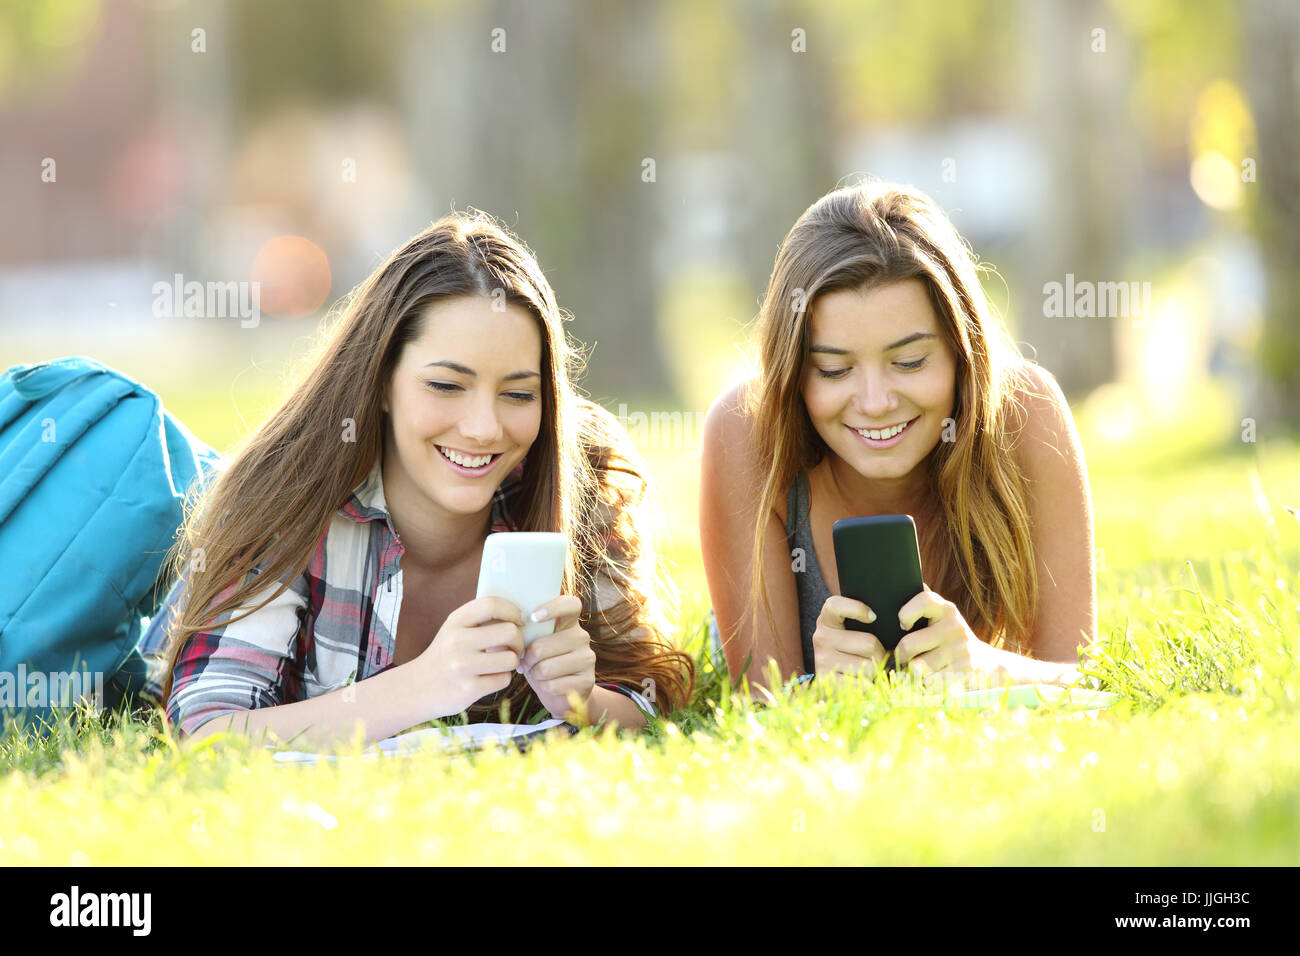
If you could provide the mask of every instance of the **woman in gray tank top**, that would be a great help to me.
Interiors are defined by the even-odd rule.
[[[790,489],[787,498],[786,537],[792,556],[803,558],[804,569],[795,571],[795,581],[798,600],[802,658],[806,673],[813,673],[815,669],[812,639],[821,609],[831,595],[823,577],[816,555],[809,518],[809,497],[806,476],[801,471]]]
[[[702,457],[701,540],[715,614],[714,631],[735,680],[743,670],[752,685],[766,685],[768,662],[775,660],[783,675],[873,670],[884,662],[884,650],[871,634],[845,629],[846,617],[870,623],[875,611],[831,592],[813,540],[829,544],[832,521],[858,515],[910,513],[916,516],[926,587],[898,612],[905,636],[895,651],[897,664],[928,677],[941,672],[989,682],[1075,683],[1080,649],[1095,639],[1096,600],[1090,499],[1082,450],[1068,407],[1051,373],[1025,360],[983,296],[973,255],[938,206],[913,188],[868,181],[830,193],[803,213],[781,246],[759,317],[760,376],[721,395],[707,416]],[[781,499],[785,499],[784,546],[772,543]]]

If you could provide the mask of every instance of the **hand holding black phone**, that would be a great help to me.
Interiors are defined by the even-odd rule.
[[[877,619],[869,625],[850,619],[845,620],[845,629],[872,633],[889,654],[885,669],[893,669],[893,652],[904,635],[898,617],[901,608],[924,589],[915,524],[910,515],[893,514],[845,519],[833,523],[832,534],[841,595],[863,602],[875,613]],[[920,618],[912,630],[926,626],[926,618]]]

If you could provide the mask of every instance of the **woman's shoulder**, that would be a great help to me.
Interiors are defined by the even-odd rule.
[[[706,413],[702,437],[703,466],[706,477],[711,471],[724,480],[719,482],[732,494],[747,496],[756,504],[760,499],[767,477],[765,465],[761,460],[754,434],[754,403],[758,382],[755,378],[732,384],[717,396]],[[782,524],[786,521],[788,488],[774,501],[774,512]]]
[[[715,398],[706,413],[702,438],[705,444],[716,450],[724,451],[728,457],[754,465],[754,444],[752,440],[754,380],[748,380],[731,385]]]
[[[740,421],[749,421],[753,412],[753,405],[759,385],[758,379],[750,378],[733,383],[717,395],[710,407],[709,414],[725,415]]]
[[[1012,367],[1009,379],[1009,423],[1012,433],[1012,444],[1018,461],[1022,467],[1028,468],[1044,449],[1051,449],[1059,456],[1064,443],[1069,444],[1075,428],[1067,399],[1055,377],[1047,368],[1027,359]]]
[[[1054,375],[1045,367],[1029,359],[1021,359],[1009,365],[1007,378],[1014,396],[1022,403],[1028,400],[1040,403],[1053,401],[1062,396],[1060,387]]]

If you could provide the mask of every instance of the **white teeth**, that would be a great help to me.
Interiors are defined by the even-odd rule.
[[[492,459],[492,455],[488,455],[473,457],[463,455],[455,451],[439,446],[438,447],[440,452],[450,460],[464,467],[472,468],[476,468],[484,466]]]
[[[890,429],[882,430],[855,429],[860,434],[874,440],[883,440],[894,437],[906,428],[909,423],[903,423]]]

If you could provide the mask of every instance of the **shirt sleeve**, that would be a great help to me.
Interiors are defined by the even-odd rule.
[[[152,617],[137,646],[137,650],[145,661],[147,667],[145,684],[140,695],[150,701],[161,704],[167,657],[167,636],[184,592],[184,577],[176,580],[162,603]]]
[[[280,586],[279,582],[257,592],[238,608],[220,615],[212,628],[192,634],[178,655],[174,670],[173,688],[167,705],[167,713],[179,737],[186,737],[215,717],[282,704],[285,670],[294,662],[296,644],[309,594],[306,573],[301,574],[273,601],[236,622],[229,619],[257,606]],[[214,605],[233,593],[233,587],[220,593]]]

